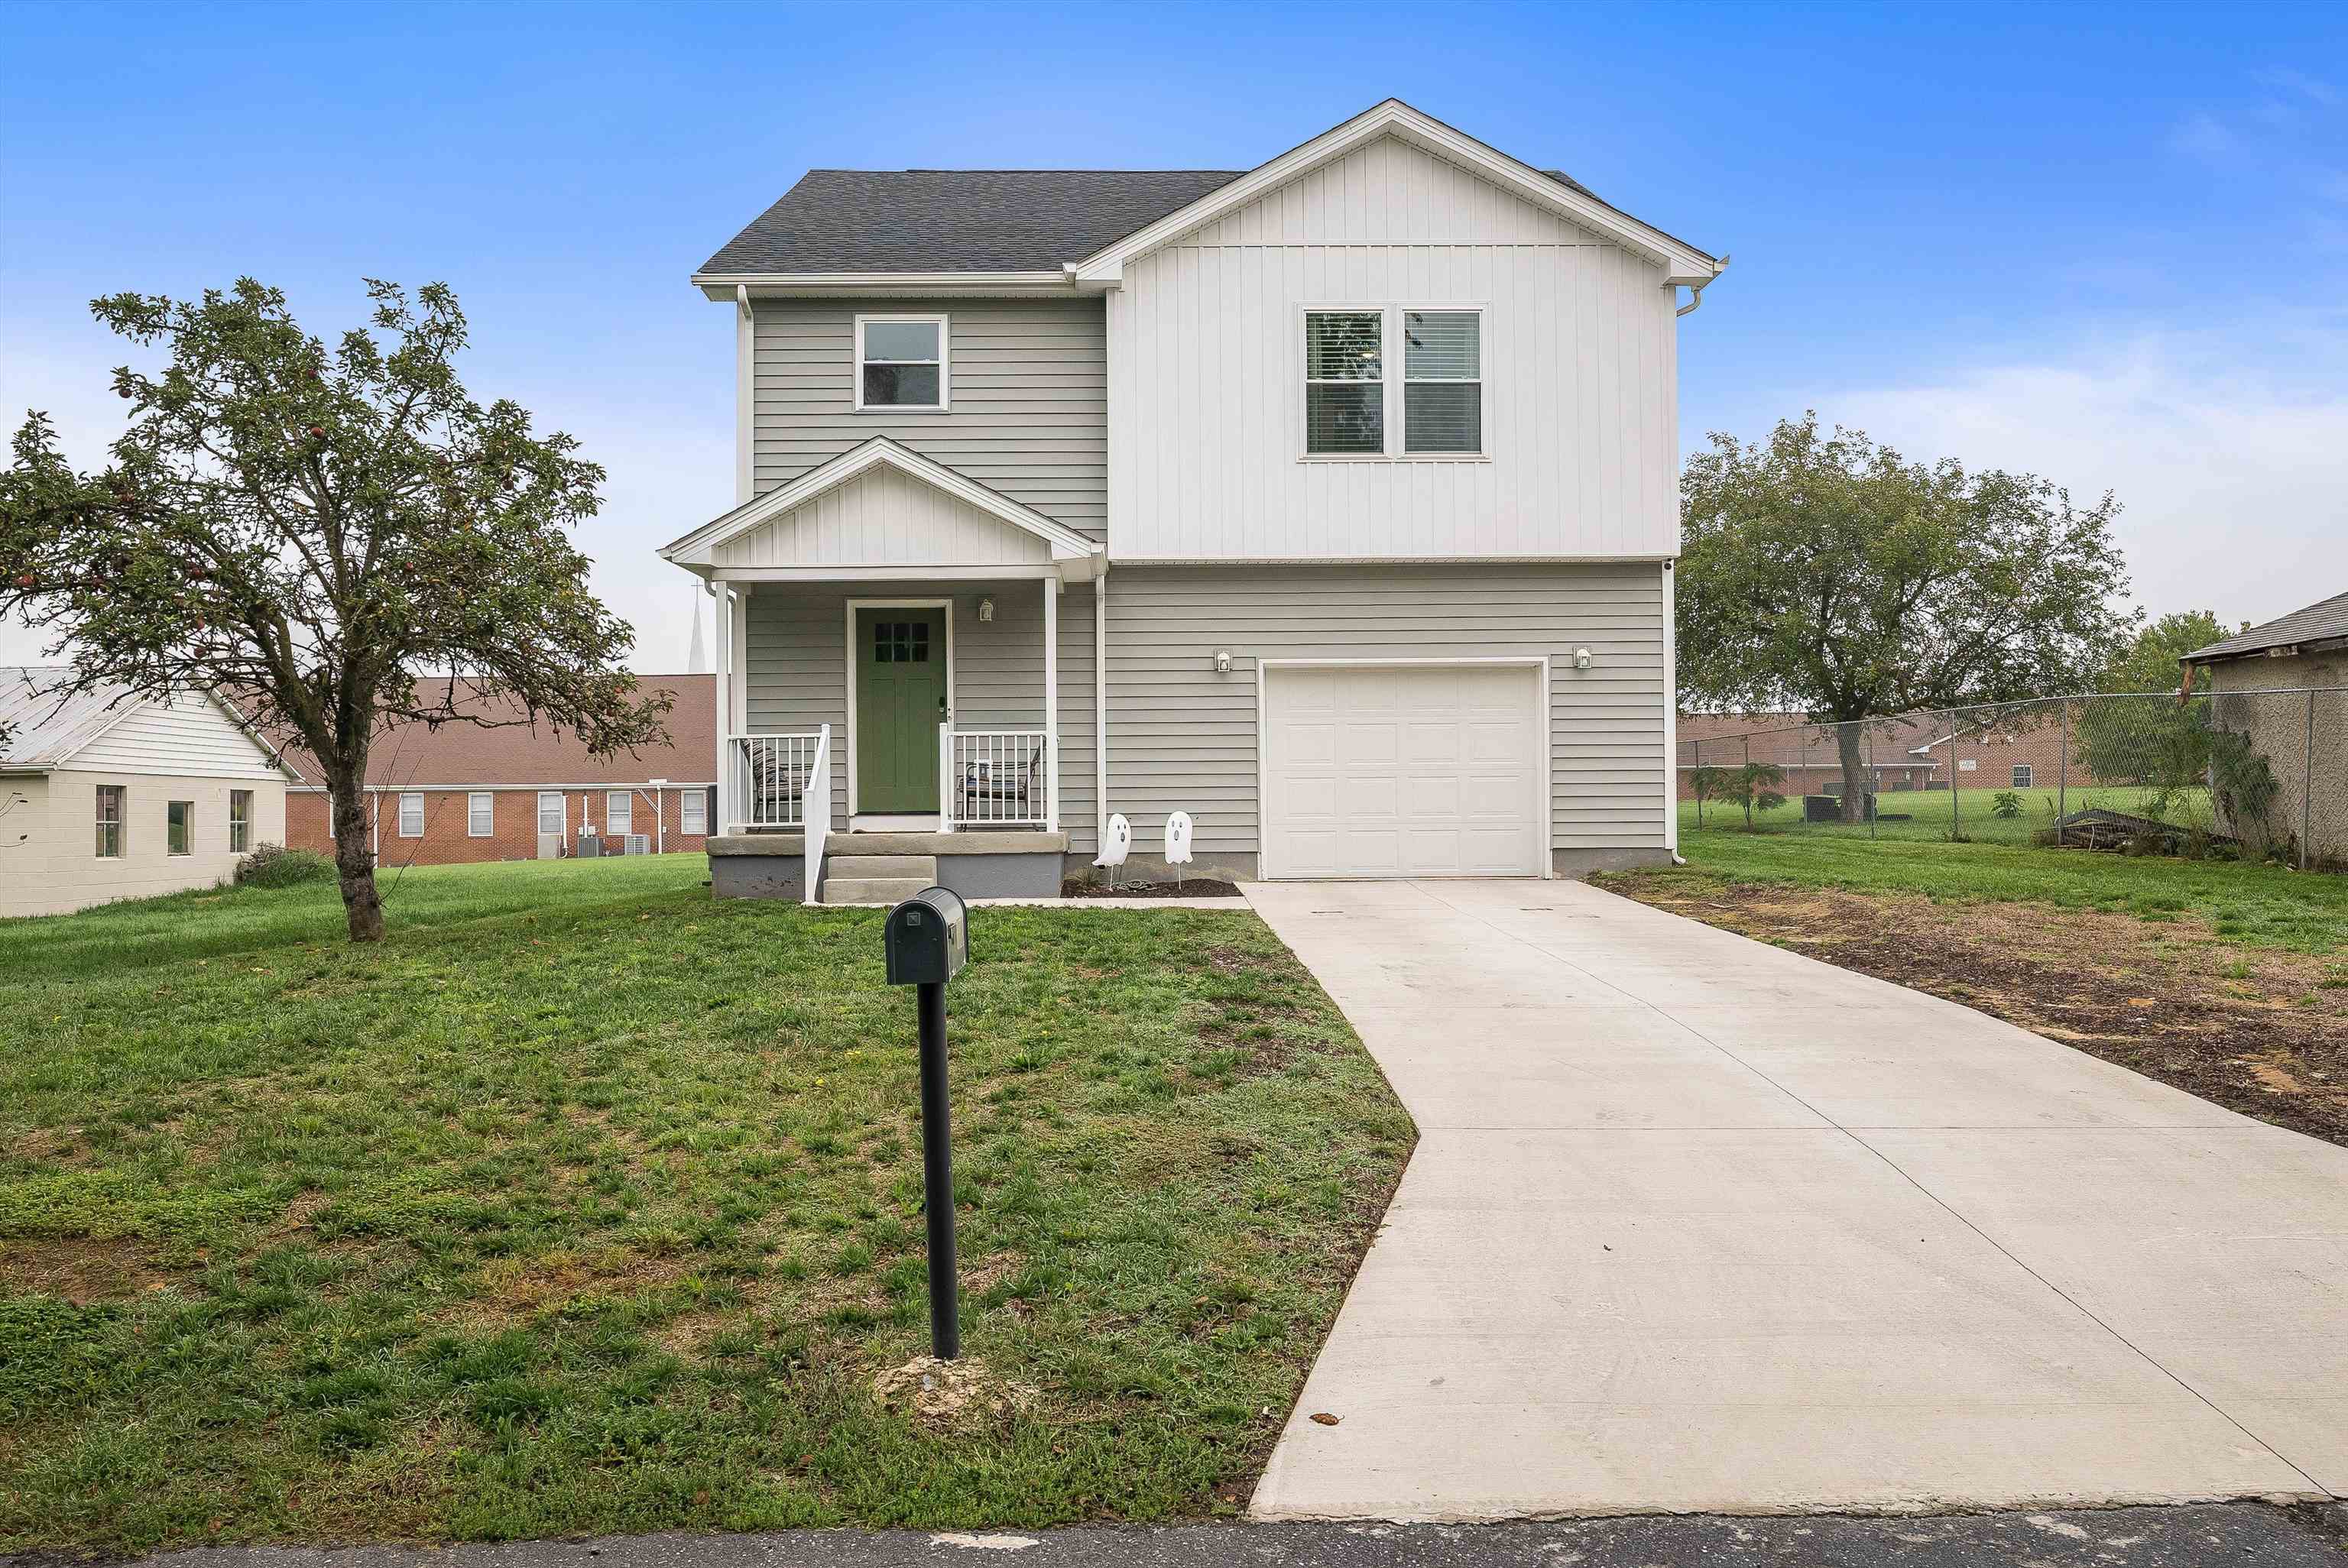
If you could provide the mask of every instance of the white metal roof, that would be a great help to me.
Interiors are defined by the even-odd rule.
[[[70,671],[63,666],[0,667],[0,768],[45,769],[59,766],[140,704],[128,686],[110,685],[88,693],[59,696],[55,689],[69,678]]]

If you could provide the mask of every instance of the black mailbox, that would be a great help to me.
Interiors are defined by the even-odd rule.
[[[968,953],[967,907],[959,894],[933,886],[891,909],[884,935],[887,982],[892,985],[942,984],[953,979],[966,965]]]

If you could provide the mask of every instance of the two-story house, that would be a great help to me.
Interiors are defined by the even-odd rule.
[[[663,549],[717,598],[718,831],[709,846],[718,892],[880,899],[932,876],[969,895],[1048,895],[1097,856],[1112,812],[1131,822],[1134,866],[1154,864],[1170,812],[1193,817],[1197,870],[1251,878],[1551,876],[1669,857],[1675,843],[1672,569],[1677,549],[1676,324],[1725,263],[1612,207],[1564,175],[1527,164],[1391,99],[1251,170],[813,170],[712,258],[693,281],[736,313],[738,505]]]

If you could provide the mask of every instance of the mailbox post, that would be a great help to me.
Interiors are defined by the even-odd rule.
[[[943,988],[968,960],[968,910],[962,898],[950,890],[933,886],[891,909],[883,930],[888,984],[915,986],[919,1040],[929,1290],[933,1354],[942,1360],[959,1357],[958,1295]]]

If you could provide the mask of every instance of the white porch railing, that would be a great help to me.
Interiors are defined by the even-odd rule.
[[[970,826],[1032,825],[1048,827],[1056,823],[1056,783],[1058,770],[1055,739],[1045,731],[961,730],[949,724],[939,726],[942,828],[949,832]]]
[[[730,738],[733,774],[727,794],[727,831],[803,828],[808,825],[807,805],[819,756],[827,754],[829,726],[819,732],[736,735]]]

